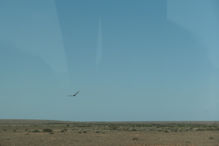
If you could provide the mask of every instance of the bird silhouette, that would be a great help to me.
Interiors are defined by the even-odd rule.
[[[74,97],[81,91],[77,91],[76,93],[72,95],[67,95],[70,96],[74,96]]]
[[[81,91],[77,91],[75,94],[72,95],[75,96]]]

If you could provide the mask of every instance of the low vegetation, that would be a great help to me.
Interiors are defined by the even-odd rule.
[[[213,145],[217,145],[219,141],[219,122],[71,122],[49,121],[31,121],[27,120],[19,121],[14,121],[0,120],[0,146],[7,146],[14,145],[18,146],[29,145],[29,146],[36,145],[58,146],[60,145],[71,146],[69,145],[85,146],[108,145],[132,146],[155,145]]]
[[[44,129],[43,128],[43,132],[49,132],[47,133],[53,132],[53,130],[48,128]]]

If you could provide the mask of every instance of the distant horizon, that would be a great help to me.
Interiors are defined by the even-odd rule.
[[[101,123],[101,122],[106,123],[110,122],[114,123],[115,122],[124,123],[122,122],[126,123],[130,123],[128,122],[132,123],[134,122],[139,123],[143,122],[148,123],[152,122],[153,123],[160,123],[164,122],[169,123],[179,123],[177,122],[182,123],[200,123],[198,122],[203,123],[219,123],[219,119],[218,121],[193,121],[187,120],[189,121],[79,121],[63,120],[57,120],[53,119],[55,120],[51,119],[52,120],[44,119],[0,119],[0,121],[5,121],[9,120],[16,121],[46,121],[44,122],[49,121],[64,122],[80,122],[84,123],[89,122],[87,123],[92,122],[90,123],[94,122]]]

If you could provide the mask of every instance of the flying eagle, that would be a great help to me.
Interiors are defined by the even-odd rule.
[[[77,91],[75,94],[72,95],[75,96],[81,91]]]
[[[67,95],[70,96],[75,96],[81,91],[77,91],[76,93],[72,95]]]

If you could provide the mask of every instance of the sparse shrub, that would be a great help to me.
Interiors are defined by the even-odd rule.
[[[191,144],[191,142],[190,141],[186,141],[186,144]]]
[[[87,131],[83,131],[83,133],[87,133]]]
[[[135,137],[131,139],[134,141],[137,141],[138,139],[139,138]]]
[[[190,130],[188,129],[187,127],[185,130],[186,132]]]
[[[219,131],[219,127],[215,127],[215,129],[213,130]]]
[[[96,131],[96,133],[100,133],[100,131]]]
[[[162,130],[160,129],[156,130],[159,132],[162,132]]]
[[[211,137],[208,138],[211,140],[213,140],[215,138],[211,136]]]
[[[53,132],[53,130],[48,128],[44,129],[43,128],[43,132],[49,132],[49,133]]]
[[[59,131],[63,133],[67,131],[67,129],[62,129],[63,130]]]
[[[71,125],[67,124],[66,127],[69,127]]]
[[[195,131],[204,131],[204,129],[203,128],[199,128]]]
[[[133,128],[132,127],[132,131],[137,131],[137,129]]]
[[[110,128],[110,130],[118,130],[119,128],[119,127],[115,125],[111,125]]]
[[[63,129],[59,132],[63,132],[62,133],[66,131]]]
[[[16,132],[16,129],[14,129],[13,132]]]
[[[36,133],[41,131],[37,129],[36,129],[32,131],[32,132]]]

